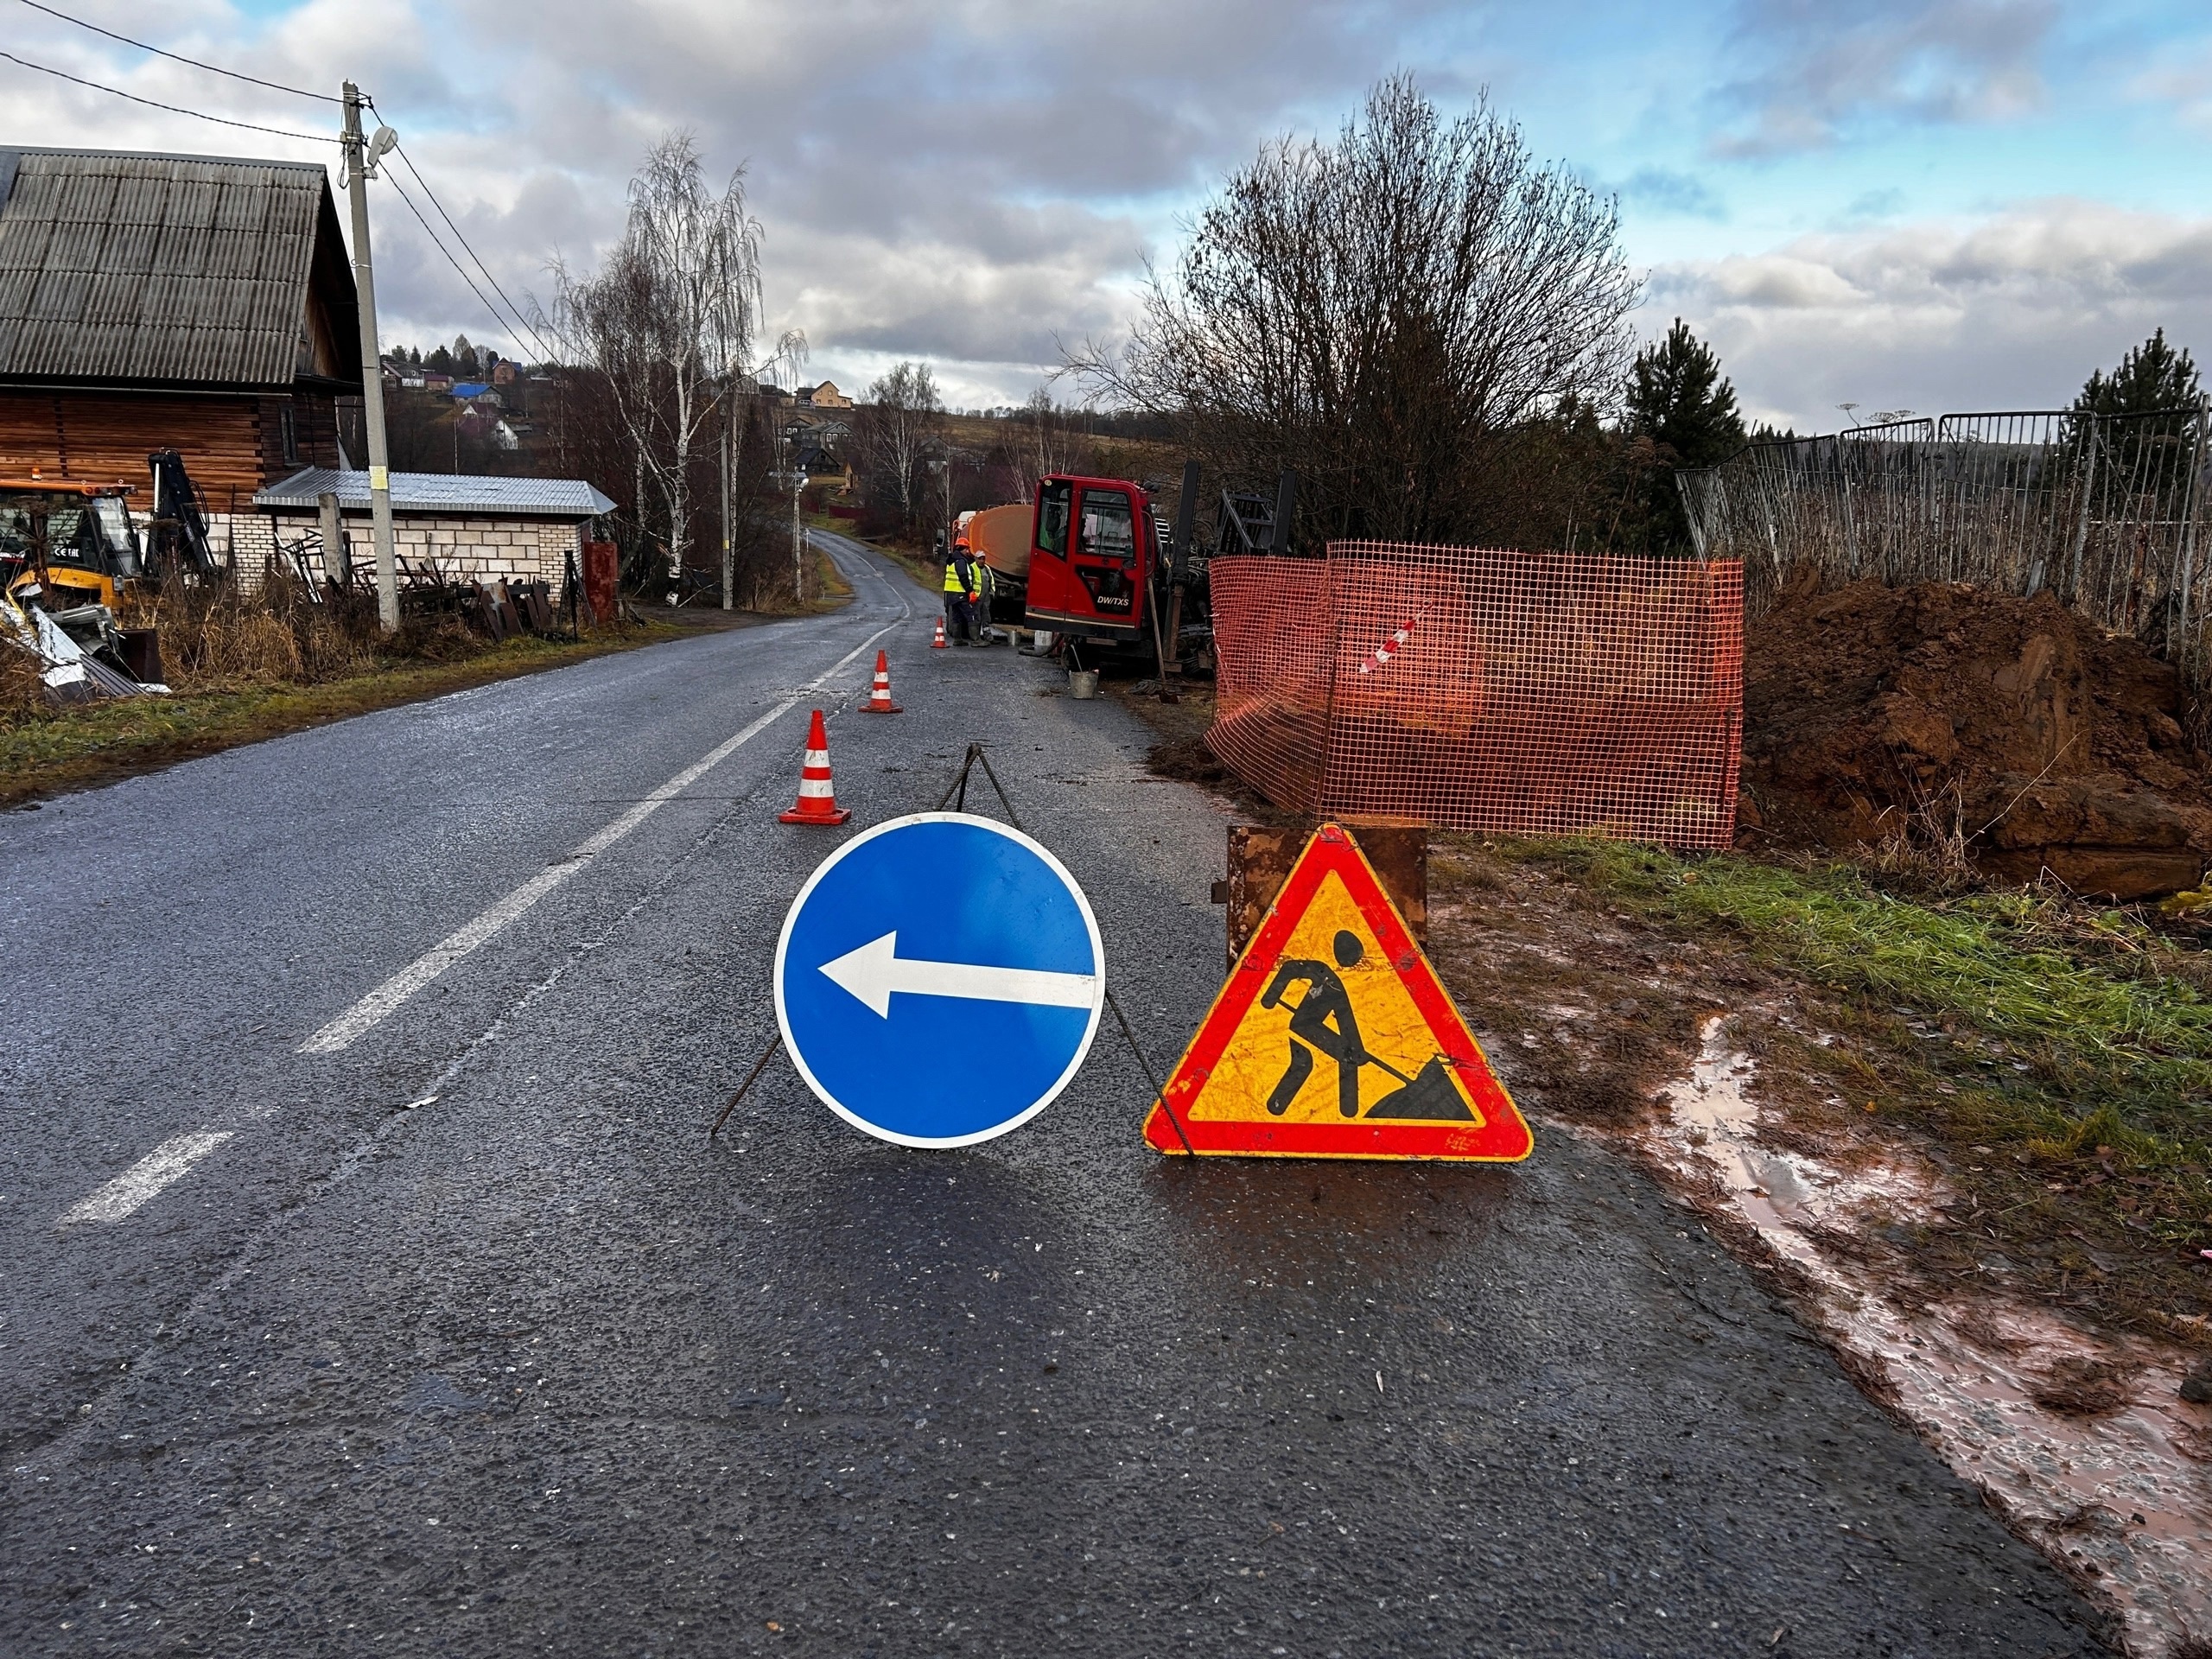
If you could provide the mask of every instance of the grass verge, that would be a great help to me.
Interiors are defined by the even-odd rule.
[[[317,683],[254,683],[161,698],[114,700],[0,725],[0,809],[103,785],[215,752],[358,715],[681,637],[683,629],[652,625],[564,644],[523,637],[457,662],[397,664],[372,673]]]

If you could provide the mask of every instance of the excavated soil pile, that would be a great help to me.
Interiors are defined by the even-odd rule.
[[[1988,874],[2025,881],[2048,871],[2077,891],[2130,899],[2196,886],[2212,848],[2212,765],[2183,733],[2178,676],[2133,639],[2109,638],[2046,594],[2023,600],[1948,583],[1890,588],[1869,581],[1824,594],[1796,588],[1747,628],[1745,749],[1739,823],[1745,844],[1847,849],[1963,835],[1968,856]]]

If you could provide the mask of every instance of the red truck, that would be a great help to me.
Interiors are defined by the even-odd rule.
[[[1039,481],[1034,506],[1024,619],[1027,626],[1065,635],[1073,641],[1115,645],[1149,644],[1154,619],[1146,607],[1164,587],[1162,538],[1145,490],[1129,481],[1054,474]]]

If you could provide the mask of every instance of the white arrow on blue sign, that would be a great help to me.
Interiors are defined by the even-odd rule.
[[[777,946],[775,1006],[786,1047],[803,1078],[832,1110],[864,1132],[906,1146],[947,1148],[981,1142],[1018,1128],[1045,1109],[1077,1072],[1097,1030],[1106,986],[1102,940],[1084,894],[1058,860],[1024,833],[993,820],[957,813],[925,813],[884,823],[849,841],[812,873],[791,906]]]

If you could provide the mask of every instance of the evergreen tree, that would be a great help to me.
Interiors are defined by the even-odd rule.
[[[2129,351],[2109,378],[2101,371],[2094,372],[2074,404],[2074,413],[2107,416],[2139,414],[2193,406],[2200,396],[2199,375],[2188,350],[2177,351],[2165,341],[2161,327],[2142,345]]]
[[[1645,543],[1654,552],[1684,552],[1693,545],[1673,471],[1717,465],[1743,447],[1746,435],[1731,383],[1721,377],[1718,357],[1677,318],[1664,339],[1637,354],[1625,394],[1630,437],[1645,442],[1652,466],[1646,488]]]

